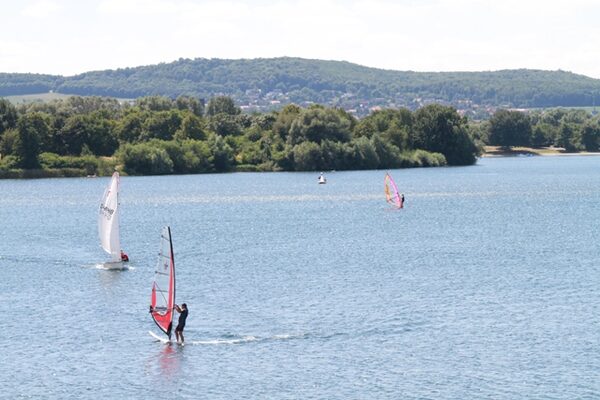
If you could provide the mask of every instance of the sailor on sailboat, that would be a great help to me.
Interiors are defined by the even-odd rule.
[[[103,264],[105,267],[111,269],[123,269],[122,263],[129,261],[128,257],[122,250],[120,246],[119,229],[119,173],[115,171],[109,185],[105,191],[99,209],[98,224],[98,228],[101,245],[105,252],[109,254],[111,258],[109,262]]]

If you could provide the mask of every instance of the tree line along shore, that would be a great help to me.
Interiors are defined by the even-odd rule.
[[[239,171],[302,171],[400,168],[474,164],[486,145],[496,145],[506,149],[512,146],[558,146],[570,151],[598,151],[600,144],[600,123],[597,117],[585,111],[559,109],[527,113],[500,109],[487,121],[470,121],[451,106],[431,104],[414,111],[403,108],[377,110],[360,120],[342,109],[314,104],[304,108],[291,104],[277,111],[244,114],[229,96],[212,97],[206,104],[198,98],[183,95],[175,99],[158,96],[140,97],[132,103],[121,103],[113,98],[73,96],[48,102],[14,105],[5,99],[0,99],[0,178],[25,178],[67,176],[108,175],[116,169],[130,175],[182,174]]]

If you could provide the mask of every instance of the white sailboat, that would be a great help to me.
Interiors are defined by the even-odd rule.
[[[99,210],[98,223],[98,227],[101,246],[105,252],[110,255],[110,261],[104,263],[104,267],[110,269],[122,269],[124,268],[121,250],[119,231],[119,203],[118,199],[119,193],[119,175],[116,171],[113,175],[109,185],[105,190]]]

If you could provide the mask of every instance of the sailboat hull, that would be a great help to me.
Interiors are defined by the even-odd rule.
[[[102,264],[101,264],[103,269],[112,270],[124,270],[129,268],[121,261],[114,261],[112,262],[106,262]]]

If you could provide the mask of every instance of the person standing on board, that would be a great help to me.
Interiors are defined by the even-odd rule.
[[[403,208],[404,203],[405,199],[405,198],[404,194],[401,194],[401,197],[400,208]]]
[[[183,344],[184,340],[183,332],[188,314],[188,309],[186,303],[182,303],[181,307],[175,303],[175,309],[180,315],[178,320],[178,324],[175,330],[176,339],[178,343]]]

